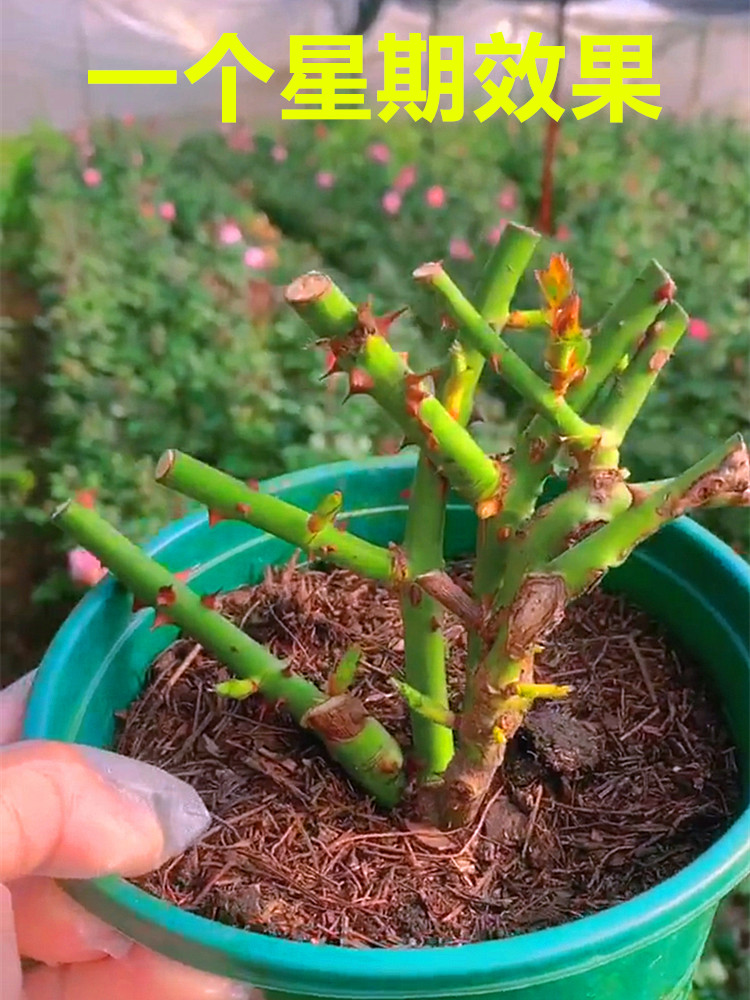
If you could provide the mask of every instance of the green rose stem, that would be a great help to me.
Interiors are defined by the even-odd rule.
[[[528,228],[510,222],[505,228],[481,276],[476,295],[479,313],[487,322],[500,327],[504,326],[510,313],[511,302],[523,275],[541,238],[540,234]],[[472,411],[474,392],[485,362],[483,352],[471,346],[466,350],[468,375],[465,379],[465,393],[459,418],[465,426]]]
[[[499,465],[486,455],[468,432],[421,383],[426,376],[414,373],[381,335],[395,316],[374,317],[367,306],[358,310],[328,276],[313,272],[296,280],[286,290],[286,300],[308,324],[316,335],[328,343],[337,360],[335,369],[350,372],[350,390],[371,395],[400,426],[410,442],[425,444],[436,465],[458,491],[485,517],[497,507],[503,479]]]
[[[743,492],[717,493],[707,497],[700,503],[696,503],[694,509],[737,507],[750,507],[750,486]],[[658,480],[639,483],[629,483],[628,488],[634,498],[634,502],[641,502],[663,488],[670,483],[671,479]]]
[[[515,450],[508,462],[508,487],[505,493],[503,509],[481,528],[474,583],[477,596],[493,594],[502,579],[509,552],[507,541],[531,515],[544,482],[552,471],[552,462],[560,446],[560,440],[555,430],[544,417],[536,414],[519,436]],[[657,262],[651,261],[606,313],[591,333],[591,351],[584,379],[570,389],[565,399],[577,413],[586,415],[600,391],[620,361],[630,355],[645,332],[664,308],[674,287],[668,274]]]
[[[445,658],[445,639],[442,631],[443,607],[433,598],[415,586],[402,589],[400,604],[404,633],[404,673],[407,684],[423,698],[448,711],[447,676]],[[412,483],[403,544],[403,549],[414,575],[442,566],[443,558],[445,515],[445,499],[449,485],[432,464],[426,452],[422,448]],[[438,724],[434,716],[425,715],[414,702],[409,702],[414,762],[423,780],[430,781],[441,775],[449,764],[454,752],[454,742],[451,728]]]
[[[404,635],[404,671],[407,689],[415,693],[407,702],[410,709],[414,756],[423,781],[433,781],[444,772],[454,753],[453,727],[442,724],[440,713],[448,712],[447,677],[445,663],[445,641],[442,631],[443,605],[427,592],[404,587],[400,598]],[[422,446],[410,492],[403,548],[413,576],[441,570],[443,563],[445,514],[447,482],[435,467],[427,449]],[[481,310],[488,317],[501,322],[509,311],[511,299],[541,236],[532,230],[511,223],[505,229],[482,274],[478,295]],[[469,423],[476,387],[484,365],[483,355],[455,343],[437,381],[440,401],[463,428]],[[432,711],[425,712],[424,704],[432,705]]]
[[[671,356],[688,325],[688,315],[677,302],[670,302],[644,333],[643,340],[623,374],[618,377],[599,415],[601,424],[607,428],[610,445],[617,447],[621,445],[633,421],[640,411],[660,372]]]
[[[79,544],[92,552],[139,601],[157,608],[155,623],[177,625],[208,650],[239,677],[256,683],[258,691],[269,704],[284,706],[298,723],[319,737],[330,754],[360,786],[384,806],[394,806],[400,797],[404,786],[403,760],[400,746],[380,723],[368,715],[359,699],[347,694],[329,697],[309,681],[293,672],[266,649],[212,608],[214,597],[200,597],[183,582],[119,533],[94,511],[70,500],[56,511],[55,519]]]
[[[510,223],[505,228],[481,276],[476,297],[481,318],[498,327],[506,326],[511,318],[511,304],[519,283],[541,238],[540,234],[529,228]],[[482,351],[459,343],[451,358],[458,356],[464,361],[460,371],[449,374],[444,384],[443,403],[450,399],[451,411],[464,426],[468,423],[473,407],[476,389],[486,360]],[[467,670],[472,671],[480,651],[480,638],[476,630],[469,628]],[[528,317],[531,323],[543,319],[544,314],[539,311]],[[486,532],[480,532],[480,540],[486,536]]]
[[[619,447],[664,365],[687,327],[688,316],[677,303],[670,303],[645,333],[634,357],[623,374],[617,380],[599,416],[601,426],[606,429],[606,443],[597,446],[588,460],[588,465],[573,478],[573,487],[552,502],[544,506],[529,523],[520,542],[509,547],[505,574],[495,598],[496,606],[504,606],[515,593],[525,572],[539,566],[594,529],[611,520],[630,506],[633,495],[619,469]]]
[[[310,555],[378,581],[394,583],[403,567],[397,568],[393,552],[338,529],[335,524],[335,509],[329,516],[315,512],[311,514],[281,499],[262,492],[188,455],[175,450],[169,450],[160,457],[155,473],[156,481],[208,506],[211,517],[244,521],[292,544]]]
[[[540,570],[527,574],[512,596],[512,600],[496,614],[491,646],[469,680],[458,726],[460,744],[435,798],[440,825],[448,828],[462,826],[473,818],[498,766],[502,763],[506,745],[523,721],[526,706],[517,701],[521,687],[533,681],[533,659],[538,644],[564,616],[566,604],[594,585],[609,568],[622,564],[632,550],[667,522],[690,509],[705,504],[710,496],[743,496],[750,486],[750,462],[747,449],[739,434],[734,436],[686,471],[672,479],[567,550],[546,562]]]
[[[431,287],[441,294],[459,326],[458,337],[473,349],[480,352],[496,371],[552,424],[559,435],[573,441],[576,447],[585,448],[593,446],[601,436],[602,428],[586,423],[577,412],[523,361],[503,340],[461,292],[438,261],[422,265],[414,271],[414,280]]]

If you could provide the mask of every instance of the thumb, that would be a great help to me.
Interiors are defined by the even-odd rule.
[[[27,741],[0,748],[0,831],[0,881],[38,874],[64,878],[88,878],[114,873],[132,877],[157,867],[171,856],[181,852],[210,826],[210,815],[194,788],[153,766],[103,750],[78,745],[45,741]]]

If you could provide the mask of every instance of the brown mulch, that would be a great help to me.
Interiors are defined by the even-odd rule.
[[[148,687],[126,716],[118,750],[160,766],[193,784],[211,811],[215,822],[200,843],[138,883],[170,902],[216,920],[285,937],[361,947],[466,943],[551,926],[623,901],[669,877],[695,858],[726,829],[738,808],[739,792],[734,754],[722,718],[693,664],[674,650],[645,615],[618,598],[597,591],[575,604],[538,659],[537,679],[575,685],[567,702],[538,704],[510,748],[506,768],[473,827],[457,834],[429,836],[409,825],[405,807],[388,815],[375,807],[295,724],[254,697],[240,703],[217,698],[212,686],[229,674],[190,640],[179,640],[156,661]],[[223,596],[222,610],[300,671],[320,683],[352,642],[363,648],[363,658],[354,692],[406,744],[408,740],[408,713],[387,679],[402,669],[403,645],[395,596],[342,570],[269,571],[263,584]],[[463,629],[456,622],[448,627],[452,680],[458,689],[465,650]]]

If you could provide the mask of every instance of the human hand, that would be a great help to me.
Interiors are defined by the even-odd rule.
[[[5,1000],[130,1000],[136,997],[166,1000],[261,1000],[259,991],[182,966],[137,945],[83,909],[58,886],[54,878],[89,878],[115,873],[129,877],[145,873],[186,848],[208,828],[211,817],[196,792],[185,783],[152,766],[102,750],[51,741],[19,741],[31,680],[29,675],[0,692],[0,996]],[[33,959],[41,964],[22,974],[20,957]]]

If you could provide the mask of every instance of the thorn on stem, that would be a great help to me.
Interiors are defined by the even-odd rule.
[[[406,307],[389,312],[381,316],[374,315],[370,301],[359,306],[357,311],[358,327],[356,332],[359,338],[375,335],[387,339],[390,328],[397,318],[407,311]]]
[[[157,607],[167,607],[173,605],[176,600],[176,594],[172,585],[167,585],[159,588],[156,598],[155,603]]]
[[[225,515],[221,511],[213,510],[209,509],[208,514],[208,523],[210,528],[213,527],[220,522],[227,519]]]
[[[161,611],[157,611],[151,626],[152,631],[164,625],[171,625],[175,624],[172,618],[166,613]]]
[[[354,369],[350,370],[348,391],[344,401],[355,395],[362,394],[369,394],[374,387],[375,383],[368,373],[360,369]]]
[[[332,375],[340,373],[344,370],[340,365],[339,357],[337,355],[333,350],[329,349],[327,352],[325,362],[325,370],[320,380],[324,380]]]

